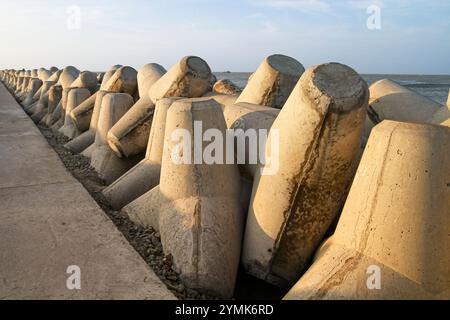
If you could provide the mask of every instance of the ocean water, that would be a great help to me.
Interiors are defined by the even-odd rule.
[[[450,75],[405,75],[383,74],[379,74],[375,75],[371,74],[364,74],[361,76],[365,79],[369,86],[376,81],[387,78],[396,82],[433,100],[441,104],[445,105],[446,103],[450,88]],[[228,79],[232,81],[237,85],[242,88],[247,84],[250,73],[242,72],[217,72],[215,74],[218,79]]]

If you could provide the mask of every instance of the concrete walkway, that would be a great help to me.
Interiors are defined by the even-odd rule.
[[[126,240],[83,187],[65,168],[61,161],[34,124],[0,82],[0,299],[176,299]],[[79,266],[81,273],[81,290],[69,290],[66,283],[71,274],[67,273],[68,266]],[[68,282],[75,284],[77,280]]]

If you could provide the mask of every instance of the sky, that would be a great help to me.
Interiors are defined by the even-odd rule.
[[[30,68],[73,65],[81,70],[102,71],[115,64],[129,65],[136,68],[151,62],[156,62],[168,68],[186,55],[196,55],[205,59],[214,71],[254,71],[266,56],[277,53],[287,55],[297,59],[306,67],[331,61],[347,64],[361,73],[432,74],[450,74],[450,0],[216,0],[47,0],[0,0],[0,69],[11,68]]]

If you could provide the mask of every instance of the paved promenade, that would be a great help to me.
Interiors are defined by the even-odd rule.
[[[79,182],[67,171],[58,157],[37,128],[2,84],[0,82],[0,299],[176,299],[169,291],[126,240]],[[81,288],[77,289],[79,283]]]

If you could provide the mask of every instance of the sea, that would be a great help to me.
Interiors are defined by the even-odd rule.
[[[450,75],[406,75],[384,74],[363,74],[361,75],[369,85],[377,81],[383,79],[389,79],[394,81],[435,101],[445,106],[449,94],[450,86]],[[252,74],[248,72],[215,72],[217,79],[228,79],[234,82],[238,86],[242,88],[247,84],[249,76]]]

